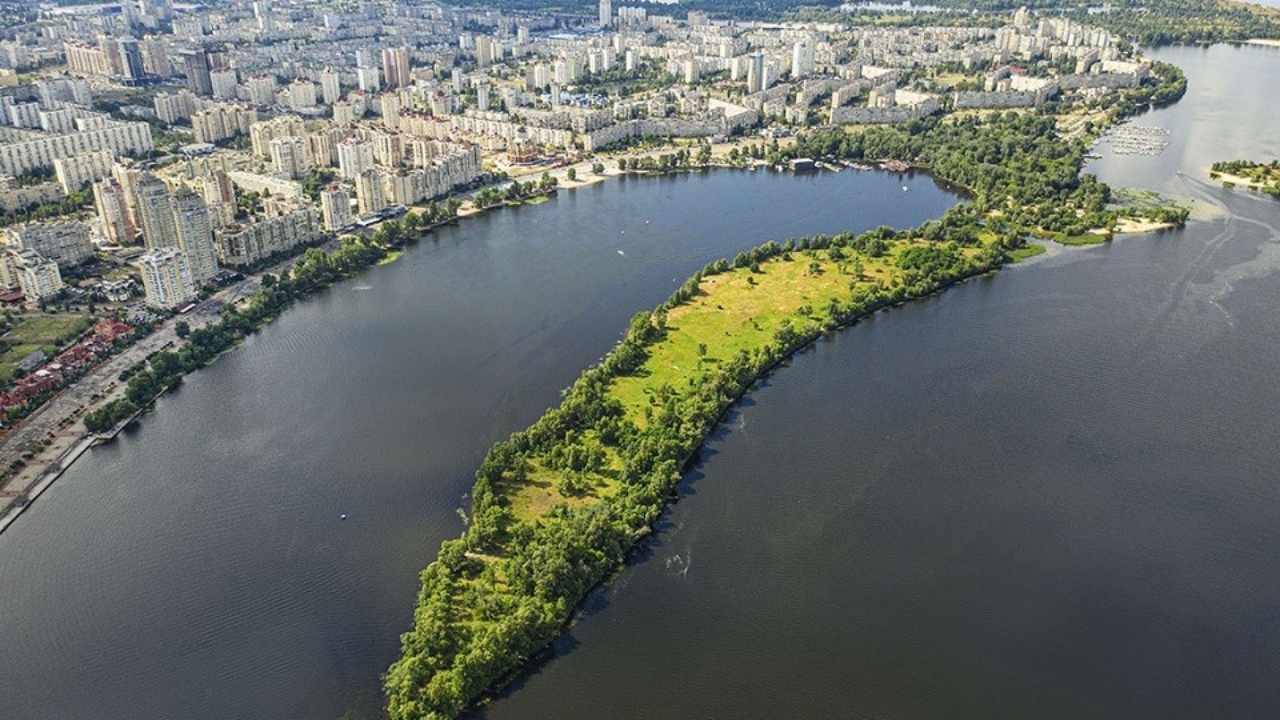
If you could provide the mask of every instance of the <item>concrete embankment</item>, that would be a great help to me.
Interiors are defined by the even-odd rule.
[[[2,532],[39,498],[42,493],[98,441],[98,437],[92,434],[83,438],[59,458],[41,474],[35,483],[27,490],[25,500],[11,505],[0,518],[0,532]]]

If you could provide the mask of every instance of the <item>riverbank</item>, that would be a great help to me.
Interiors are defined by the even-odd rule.
[[[222,321],[219,311],[222,306],[245,307],[263,290],[262,277],[280,274],[295,267],[301,258],[293,257],[282,261],[258,274],[219,292],[186,315],[165,322],[159,330],[118,355],[110,358],[29,416],[0,442],[0,453],[12,447],[13,460],[21,459],[23,466],[0,483],[0,516],[5,519],[0,526],[0,533],[84,453],[68,451],[88,440],[90,447],[95,436],[80,420],[90,413],[126,399],[128,386],[117,379],[125,370],[159,353],[183,343],[174,330],[177,320],[185,320],[193,331]],[[590,186],[627,173],[617,169],[616,158],[610,169],[599,175],[590,172],[591,160],[549,171],[557,186],[541,191],[535,197],[522,199],[513,204],[544,201],[558,190]],[[508,205],[503,203],[481,208],[468,201],[455,208],[456,215],[427,221],[410,229],[411,237],[397,237],[373,265],[381,265],[396,261],[403,251],[400,245],[424,237],[440,226]],[[665,147],[621,156],[630,157],[656,156],[673,149]],[[122,415],[115,428],[133,419],[145,408],[146,404]],[[404,228],[403,221],[388,221],[382,225]],[[427,207],[414,207],[411,212],[419,216],[427,211]],[[570,169],[574,170],[575,180],[568,179]]]

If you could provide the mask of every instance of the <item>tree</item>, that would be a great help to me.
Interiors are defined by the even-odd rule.
[[[184,339],[190,335],[191,331],[189,323],[184,320],[179,320],[175,326],[175,333],[179,338]]]
[[[566,176],[569,181],[576,181],[577,176],[575,168],[571,167],[567,170]]]

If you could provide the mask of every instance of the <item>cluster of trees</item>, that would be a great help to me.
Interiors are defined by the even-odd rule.
[[[1259,183],[1263,192],[1275,197],[1280,197],[1280,161],[1273,160],[1269,163],[1262,163],[1246,160],[1217,161],[1210,168],[1211,176],[1215,177],[1224,174],[1240,177],[1254,183]]]
[[[1089,175],[1079,175],[1086,149],[1081,140],[1064,140],[1057,132],[1055,116],[1039,113],[998,112],[986,117],[928,118],[897,126],[876,126],[857,133],[846,133],[841,128],[802,135],[783,156],[830,158],[871,161],[895,158],[928,168],[934,176],[967,188],[974,196],[965,214],[999,211],[1007,224],[1029,231],[1035,229],[1066,233],[1113,224],[1115,218],[1107,209],[1111,191]]]
[[[579,91],[599,91],[625,98],[644,92],[668,88],[677,83],[677,78],[654,61],[646,60],[637,64],[633,69],[629,70],[622,64],[615,65],[610,69],[593,73],[588,71],[574,83]]]
[[[663,153],[657,156],[650,156],[623,158],[619,161],[619,167],[622,171],[649,172],[667,172],[695,167],[705,167],[710,163],[711,155],[710,146],[704,144],[699,146],[697,153],[691,153],[689,149],[683,148],[671,153]]]
[[[92,208],[93,198],[92,188],[84,188],[57,200],[44,203],[35,203],[24,208],[12,210],[0,210],[0,227],[26,222],[52,219],[82,211]]]
[[[443,204],[433,201],[421,211],[409,213],[398,219],[391,219],[383,221],[372,234],[372,238],[375,243],[386,246],[400,246],[415,239],[436,226],[456,220],[461,202],[451,196]]]
[[[898,126],[875,126],[854,134],[838,129],[818,131],[799,136],[795,144],[785,151],[769,149],[768,158],[807,157],[871,161],[900,158],[927,169],[936,177],[966,188],[973,196],[971,202],[948,212],[948,240],[968,241],[985,229],[999,233],[1083,235],[1093,228],[1112,228],[1119,213],[1109,207],[1112,201],[1111,189],[1089,174],[1080,174],[1087,148],[1083,140],[1063,138],[1057,131],[1057,118],[1049,112],[1023,113],[1010,111],[993,113],[986,117],[932,117]],[[1157,98],[1178,98],[1185,89],[1185,78],[1177,67],[1157,63],[1154,83],[1119,94],[1125,106],[1114,111],[1124,114],[1148,107]],[[927,223],[920,230],[927,239],[937,240],[942,226]],[[1000,216],[996,222],[983,218],[990,213]]]
[[[315,168],[311,170],[302,178],[301,183],[303,191],[312,201],[318,203],[320,199],[320,194],[326,186],[333,182],[337,176],[337,172],[330,168]]]
[[[343,239],[342,245],[331,254],[311,247],[297,260],[292,269],[277,277],[264,275],[262,288],[243,309],[230,306],[223,307],[220,321],[186,333],[185,343],[177,351],[161,351],[151,356],[144,367],[130,372],[124,396],[85,416],[85,427],[94,433],[106,430],[150,404],[161,394],[181,381],[183,376],[205,365],[277,316],[295,302],[376,263],[386,256],[387,250],[370,239],[350,236]]]
[[[403,655],[385,677],[390,716],[396,720],[451,719],[545,646],[567,621],[584,595],[624,560],[626,552],[647,533],[676,488],[683,467],[726,411],[759,377],[823,333],[885,306],[917,297],[1003,262],[998,244],[968,260],[955,244],[904,245],[905,233],[881,228],[855,236],[850,233],[769,243],[704,267],[654,311],[637,313],[625,336],[599,364],[586,370],[566,393],[563,401],[527,429],[492,447],[477,472],[467,529],[461,538],[444,542],[438,558],[423,573],[413,629],[402,636]],[[691,369],[678,385],[657,386],[641,419],[628,412],[610,390],[615,379],[639,372],[654,345],[665,341],[667,312],[697,296],[703,278],[722,273],[759,271],[765,263],[790,261],[793,256],[859,258],[891,253],[896,245],[903,245],[899,258],[905,280],[891,287],[883,282],[851,282],[848,296],[816,311],[805,308],[763,345],[713,364]],[[510,499],[536,472],[541,479],[550,472],[565,500],[538,517],[518,517]],[[609,484],[613,492],[596,491]]]
[[[473,204],[479,208],[488,208],[503,204],[514,204],[535,196],[553,192],[558,185],[558,179],[545,172],[539,180],[522,183],[516,179],[504,188],[489,187],[479,190],[472,197]]]

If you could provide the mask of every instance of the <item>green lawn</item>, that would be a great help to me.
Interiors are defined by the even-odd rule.
[[[60,349],[86,331],[91,324],[88,318],[82,315],[42,315],[38,314],[16,317],[11,329],[0,338],[7,347],[0,354],[0,381],[7,382],[11,379],[19,361],[34,350],[42,350],[50,357],[54,356]]]
[[[847,251],[841,261],[832,260],[827,250],[798,251],[761,263],[757,272],[742,268],[703,278],[696,296],[668,312],[663,338],[648,347],[648,357],[637,372],[614,379],[608,393],[622,403],[628,419],[643,428],[657,398],[669,389],[680,394],[741,351],[752,351],[770,344],[785,321],[798,328],[813,321],[823,324],[829,317],[828,308],[832,300],[847,300],[855,288],[892,284],[902,277],[895,257],[911,243],[899,242],[884,257],[872,258]],[[556,481],[563,473],[548,468],[540,457],[534,460],[525,482],[504,482],[499,490],[511,500],[514,515],[520,519],[536,518],[560,503],[576,504],[604,499],[616,491],[618,463],[614,451],[592,437],[582,437],[583,443],[609,452],[609,468],[588,475],[586,490],[566,496]],[[970,258],[980,252],[976,247],[961,249]],[[854,275],[860,262],[862,277]]]
[[[1016,262],[1042,254],[1048,250],[1044,245],[1033,244],[1029,244],[1009,253],[1009,255],[1015,263]]]

